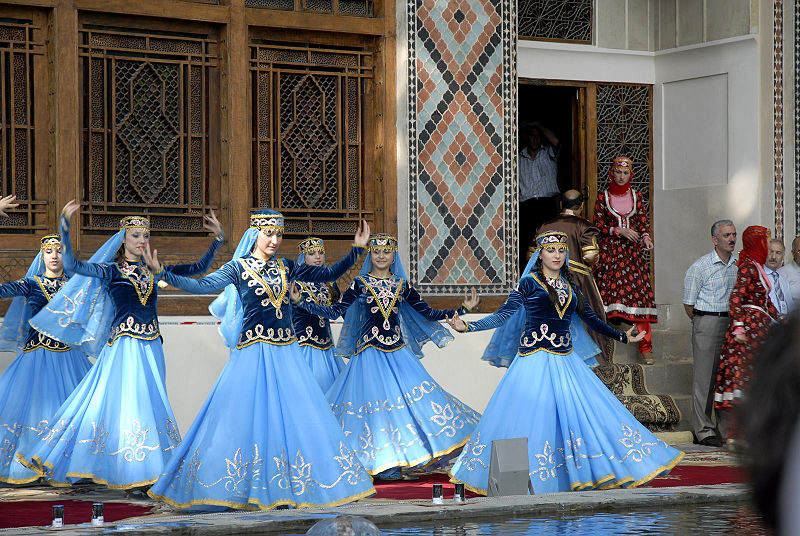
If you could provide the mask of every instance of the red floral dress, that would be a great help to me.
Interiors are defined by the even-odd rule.
[[[657,322],[657,311],[650,281],[650,267],[643,255],[644,247],[616,234],[614,230],[619,227],[626,227],[638,232],[640,236],[649,235],[649,226],[648,215],[640,194],[631,187],[626,194],[633,197],[627,201],[632,208],[627,214],[621,214],[612,207],[608,190],[599,193],[595,206],[594,224],[600,231],[600,253],[598,262],[594,267],[595,276],[608,318],[621,318],[631,322]]]
[[[738,269],[736,282],[729,301],[731,324],[726,332],[716,377],[715,408],[730,408],[741,399],[752,374],[752,356],[763,340],[772,322],[780,316],[769,297],[770,286],[763,273],[752,259],[747,258],[743,260]],[[743,331],[747,338],[747,343],[735,342],[736,330]]]

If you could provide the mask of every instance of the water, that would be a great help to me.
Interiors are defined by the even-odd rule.
[[[770,532],[761,525],[756,515],[744,503],[738,504],[723,503],[703,505],[691,505],[655,511],[651,510],[632,510],[625,512],[598,512],[590,514],[555,514],[548,517],[527,517],[489,521],[485,520],[465,521],[452,520],[399,527],[381,527],[383,536],[573,536],[586,534],[594,536],[615,535],[680,536],[703,535],[769,536]]]

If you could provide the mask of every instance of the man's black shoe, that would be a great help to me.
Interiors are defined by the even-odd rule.
[[[714,435],[708,436],[698,441],[698,444],[711,447],[716,447],[720,448],[723,446],[721,440]]]

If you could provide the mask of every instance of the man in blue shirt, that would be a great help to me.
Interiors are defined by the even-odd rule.
[[[693,427],[697,442],[707,446],[722,447],[721,437],[726,437],[729,424],[728,412],[716,412],[716,426],[712,419],[712,415],[715,374],[718,366],[723,339],[730,322],[729,313],[729,298],[735,284],[737,272],[736,258],[733,254],[736,242],[736,228],[731,220],[721,220],[714,223],[711,229],[711,238],[715,249],[694,262],[687,271],[685,276],[683,303],[687,314],[692,321],[692,348],[694,361],[693,376]]]

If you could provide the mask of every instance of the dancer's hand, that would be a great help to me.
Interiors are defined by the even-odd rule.
[[[734,336],[734,340],[738,343],[743,344],[747,343],[747,338],[745,334],[744,333],[740,333],[735,335]]]
[[[74,198],[64,206],[62,210],[62,215],[69,221],[75,213],[80,209],[80,205]]]
[[[465,294],[463,303],[466,308],[470,311],[477,307],[480,302],[480,298],[477,294],[475,288],[471,289],[471,294]]]
[[[361,224],[358,231],[356,233],[354,239],[354,243],[359,246],[366,246],[370,235],[370,227],[366,220],[362,220]]]
[[[633,242],[638,242],[640,237],[639,233],[629,228],[622,227],[618,227],[618,234],[623,237]]]
[[[293,304],[298,304],[301,300],[301,294],[297,287],[296,282],[292,281],[289,287],[289,293],[290,299]]]
[[[645,250],[650,251],[654,248],[654,244],[652,240],[649,236],[644,236],[642,240],[642,244]]]
[[[633,326],[625,332],[627,336],[629,344],[637,343],[643,339],[646,335],[645,331],[640,331],[634,336],[632,334],[636,326]]]
[[[224,233],[221,224],[218,219],[217,219],[213,210],[210,210],[209,213],[204,215],[203,220],[204,218],[203,228],[209,232],[214,233],[215,238],[221,241],[224,241]]]
[[[0,198],[0,216],[8,217],[5,211],[11,209],[18,208],[19,204],[13,202],[17,199],[15,195],[10,195],[5,197]]]
[[[142,258],[150,270],[155,274],[160,273],[163,269],[158,258],[156,248],[151,251],[149,243],[145,245],[145,248],[142,254]]]
[[[457,312],[451,317],[446,319],[447,323],[455,330],[462,333],[467,331],[467,326],[464,321],[460,317]]]

